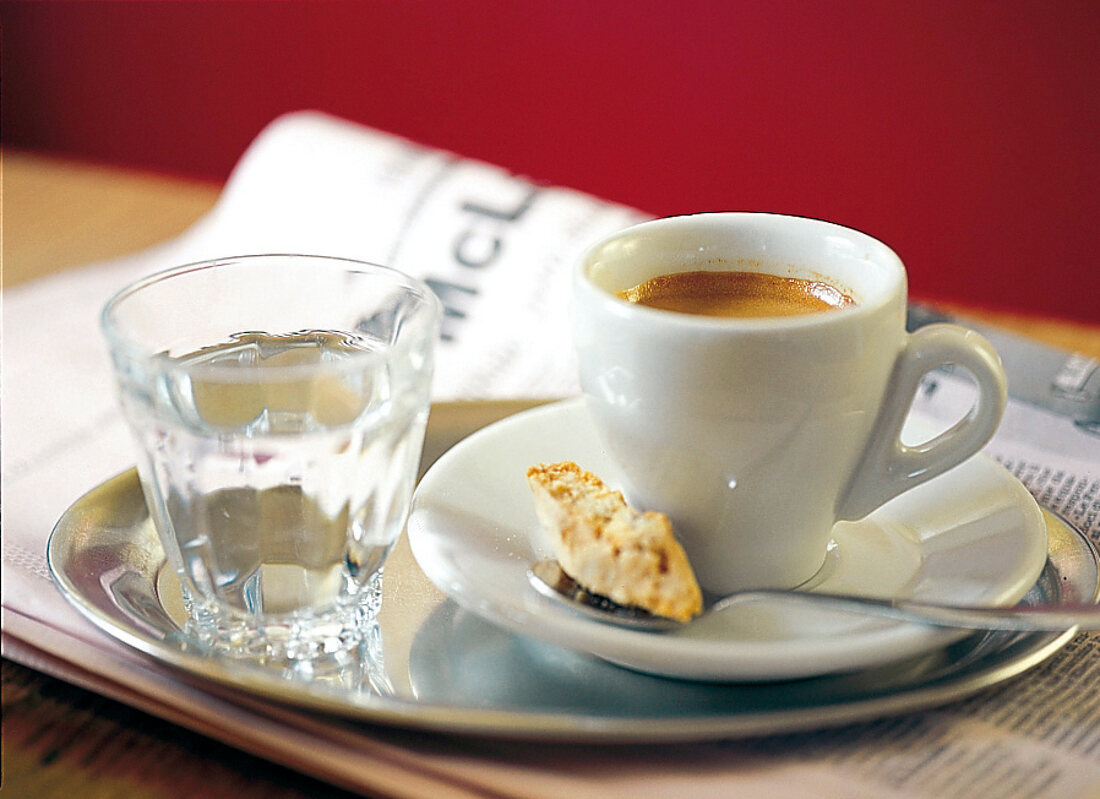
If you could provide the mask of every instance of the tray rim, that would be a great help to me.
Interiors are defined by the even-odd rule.
[[[328,689],[318,690],[255,666],[191,653],[143,632],[120,612],[115,618],[89,603],[68,577],[60,563],[62,548],[71,542],[77,516],[95,504],[98,495],[126,489],[141,494],[135,469],[129,469],[92,488],[72,504],[52,530],[47,548],[47,562],[56,586],[74,607],[104,633],[157,662],[193,684],[243,704],[272,701],[301,710],[320,711],[339,718],[442,733],[459,733],[512,740],[588,743],[661,743],[741,738],[835,727],[898,713],[923,710],[963,698],[1010,680],[1050,658],[1076,636],[1076,628],[1060,633],[1033,633],[1013,640],[1031,642],[1007,661],[996,660],[972,671],[929,677],[888,692],[815,705],[718,715],[609,716],[538,710],[488,709],[465,705],[426,703],[375,694],[351,702]],[[463,401],[432,404],[433,417],[473,415],[478,422],[465,431],[466,436],[489,422],[540,404],[544,401]],[[439,441],[426,442],[426,450],[440,450]],[[969,639],[944,648],[965,646]],[[1003,656],[1009,649],[1003,645],[997,653]]]

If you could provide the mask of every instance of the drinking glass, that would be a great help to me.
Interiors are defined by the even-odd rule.
[[[258,255],[228,258],[187,265],[148,277],[122,290],[107,303],[102,316],[124,413],[138,446],[138,469],[143,490],[169,564],[178,572],[190,617],[189,632],[210,651],[266,663],[311,669],[324,660],[337,663],[353,660],[378,607],[382,566],[405,521],[423,441],[435,344],[441,313],[440,302],[425,284],[393,269],[339,258],[298,255]]]

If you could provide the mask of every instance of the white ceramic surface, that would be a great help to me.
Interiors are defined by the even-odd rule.
[[[737,607],[671,633],[657,634],[618,629],[582,618],[530,589],[524,572],[530,563],[551,554],[544,546],[524,473],[532,463],[571,460],[601,476],[611,470],[611,458],[601,445],[583,401],[571,400],[513,416],[478,432],[446,453],[421,480],[408,525],[409,542],[423,572],[462,607],[512,631],[653,674],[712,681],[773,681],[846,671],[892,662],[955,641],[965,633],[823,611],[809,612],[771,603]],[[817,589],[970,604],[1010,604],[1020,598],[1034,582],[1046,559],[1046,530],[1040,509],[1019,481],[993,461],[979,455],[938,478],[907,492],[859,522],[841,522],[834,528],[826,562],[809,586]]]
[[[995,431],[1005,402],[1005,381],[996,352],[980,336],[955,325],[933,325],[909,335],[905,331],[906,275],[900,259],[886,245],[857,231],[817,220],[768,214],[732,213],[676,217],[638,224],[597,243],[574,271],[574,336],[583,387],[597,428],[612,456],[615,473],[633,503],[670,514],[704,588],[719,593],[750,587],[794,587],[820,568],[834,522],[861,518],[901,492],[934,477],[976,453]],[[698,270],[753,271],[832,282],[858,302],[841,310],[790,317],[740,319],[705,317],[654,309],[619,299],[614,294],[660,274]],[[928,444],[905,446],[898,437],[924,373],[949,362],[971,371],[979,388],[975,409],[957,425]]]

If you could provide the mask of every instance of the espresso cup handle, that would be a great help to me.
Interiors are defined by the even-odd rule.
[[[978,333],[956,325],[936,324],[924,327],[909,335],[905,346],[898,356],[884,403],[881,408],[864,455],[849,482],[848,488],[838,506],[837,519],[852,520],[861,518],[904,491],[939,475],[970,457],[983,447],[993,435],[1003,414],[1007,393],[1006,380],[999,356],[987,340]],[[967,415],[946,431],[921,444],[910,447],[901,441],[901,431],[923,376],[932,369],[951,364],[968,370],[978,385],[977,399]]]

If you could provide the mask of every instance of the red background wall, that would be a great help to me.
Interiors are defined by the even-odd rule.
[[[542,181],[570,186],[660,215],[706,210],[764,210],[822,217],[862,229],[890,243],[909,265],[913,295],[1100,322],[1100,268],[1095,255],[1100,205],[1100,2],[1057,0],[683,2],[646,0],[398,1],[348,3],[3,3],[2,135],[4,144],[190,175],[223,178],[258,130],[283,111],[312,107],[497,164]]]

